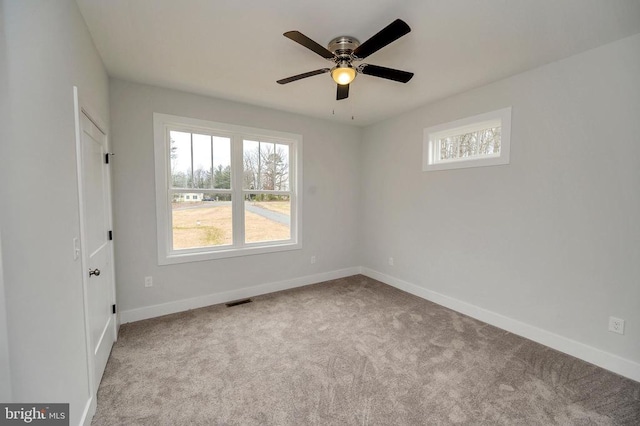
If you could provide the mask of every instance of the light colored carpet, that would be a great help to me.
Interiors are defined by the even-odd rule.
[[[357,276],[253,298],[253,303],[228,308],[222,304],[122,326],[99,389],[95,425],[398,425],[442,424],[565,425],[640,424],[640,384],[589,364],[362,276]]]

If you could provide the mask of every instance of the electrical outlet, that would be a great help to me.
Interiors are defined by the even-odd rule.
[[[151,276],[146,276],[144,279],[144,286],[147,287],[152,287],[153,285],[153,280]]]
[[[316,262],[316,256],[314,255],[315,256],[311,256],[310,261],[311,264],[315,264]]]
[[[624,320],[619,318],[613,317],[609,317],[609,324],[608,331],[620,334],[624,334]]]
[[[394,266],[394,259],[393,257],[389,257],[388,262],[388,263],[390,266]]]

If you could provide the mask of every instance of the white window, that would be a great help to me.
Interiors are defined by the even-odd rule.
[[[424,129],[423,156],[423,171],[429,171],[498,165],[509,164],[511,121],[511,107],[443,124]]]
[[[302,136],[293,134],[154,113],[154,137],[158,250],[158,260],[160,265],[296,249],[300,248],[301,210],[301,170]]]

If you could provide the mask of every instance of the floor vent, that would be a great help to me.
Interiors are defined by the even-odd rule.
[[[253,301],[250,299],[243,299],[241,300],[234,301],[224,304],[228,307],[232,307],[248,303],[250,303]]]

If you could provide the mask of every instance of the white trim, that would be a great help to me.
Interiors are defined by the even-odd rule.
[[[425,128],[423,134],[423,171],[432,171],[500,165],[510,164],[511,111],[511,107],[501,109]],[[498,126],[501,127],[501,145],[499,154],[467,158],[460,158],[448,160],[437,160],[437,141],[445,137],[462,134]]]
[[[76,145],[76,165],[78,197],[79,225],[81,275],[83,295],[83,312],[85,331],[85,335],[89,397],[88,403],[90,403],[97,391],[98,385],[94,383],[94,358],[92,349],[88,307],[89,306],[88,293],[88,275],[84,272],[88,270],[88,254],[85,248],[86,236],[86,221],[84,211],[84,188],[82,156],[83,149],[82,144],[81,122],[82,106],[79,98],[78,89],[75,85],[73,88],[74,106],[75,129]]]
[[[95,354],[92,347],[91,329],[89,315],[88,284],[88,264],[89,254],[84,246],[87,240],[86,233],[86,220],[84,206],[83,152],[81,120],[82,114],[89,119],[105,137],[105,149],[109,153],[110,143],[106,130],[107,128],[79,94],[78,88],[74,85],[73,89],[76,149],[76,169],[78,197],[80,256],[83,297],[83,311],[85,331],[88,383],[89,396],[82,415],[80,424],[91,424],[96,408],[97,393],[99,385],[94,378],[95,370]],[[115,283],[115,261],[113,241],[108,241],[110,258],[111,300],[116,304]],[[109,229],[113,230],[111,173],[109,167],[106,171],[107,185],[107,205],[108,211],[107,218]],[[109,317],[109,322],[102,334],[101,340],[110,327],[112,329],[114,340],[117,341],[118,325],[117,315]]]
[[[224,248],[229,246],[222,246],[214,252],[196,252],[197,249],[183,250],[179,253],[168,255],[163,259],[158,259],[159,265],[163,265],[178,264],[188,262],[194,262],[242,256],[246,256],[270,253],[300,249],[302,246],[300,242],[296,243],[283,243],[275,241],[276,242],[252,243],[261,245],[258,247],[252,247],[246,244],[244,247]]]
[[[197,297],[169,302],[120,312],[121,323],[125,323],[137,321],[189,310],[236,300],[284,290],[335,279],[356,275],[360,273],[360,266],[342,269],[275,282],[267,283],[255,286],[205,295]]]
[[[302,135],[271,130],[255,128],[171,115],[153,112],[156,199],[156,229],[158,265],[165,265],[292,250],[302,249],[302,159],[303,139]],[[172,250],[171,213],[171,205],[169,201],[170,164],[167,137],[169,129],[182,129],[187,132],[196,131],[211,135],[229,137],[231,146],[232,188],[224,190],[210,189],[175,189],[171,188],[171,192],[231,193],[232,201],[233,244],[229,245],[178,250]],[[244,139],[285,144],[290,146],[289,158],[290,191],[278,191],[244,190],[238,170],[242,170],[243,150]],[[244,243],[244,197],[245,193],[270,193],[290,196],[290,238],[286,240],[251,243]]]
[[[96,401],[96,397],[91,396],[87,401],[80,420],[79,425],[90,426],[93,418],[96,412],[97,405]]]
[[[362,266],[362,274],[422,298],[523,337],[598,366],[636,381],[640,381],[640,363],[635,362],[554,333],[516,320],[474,305],[376,271]]]

